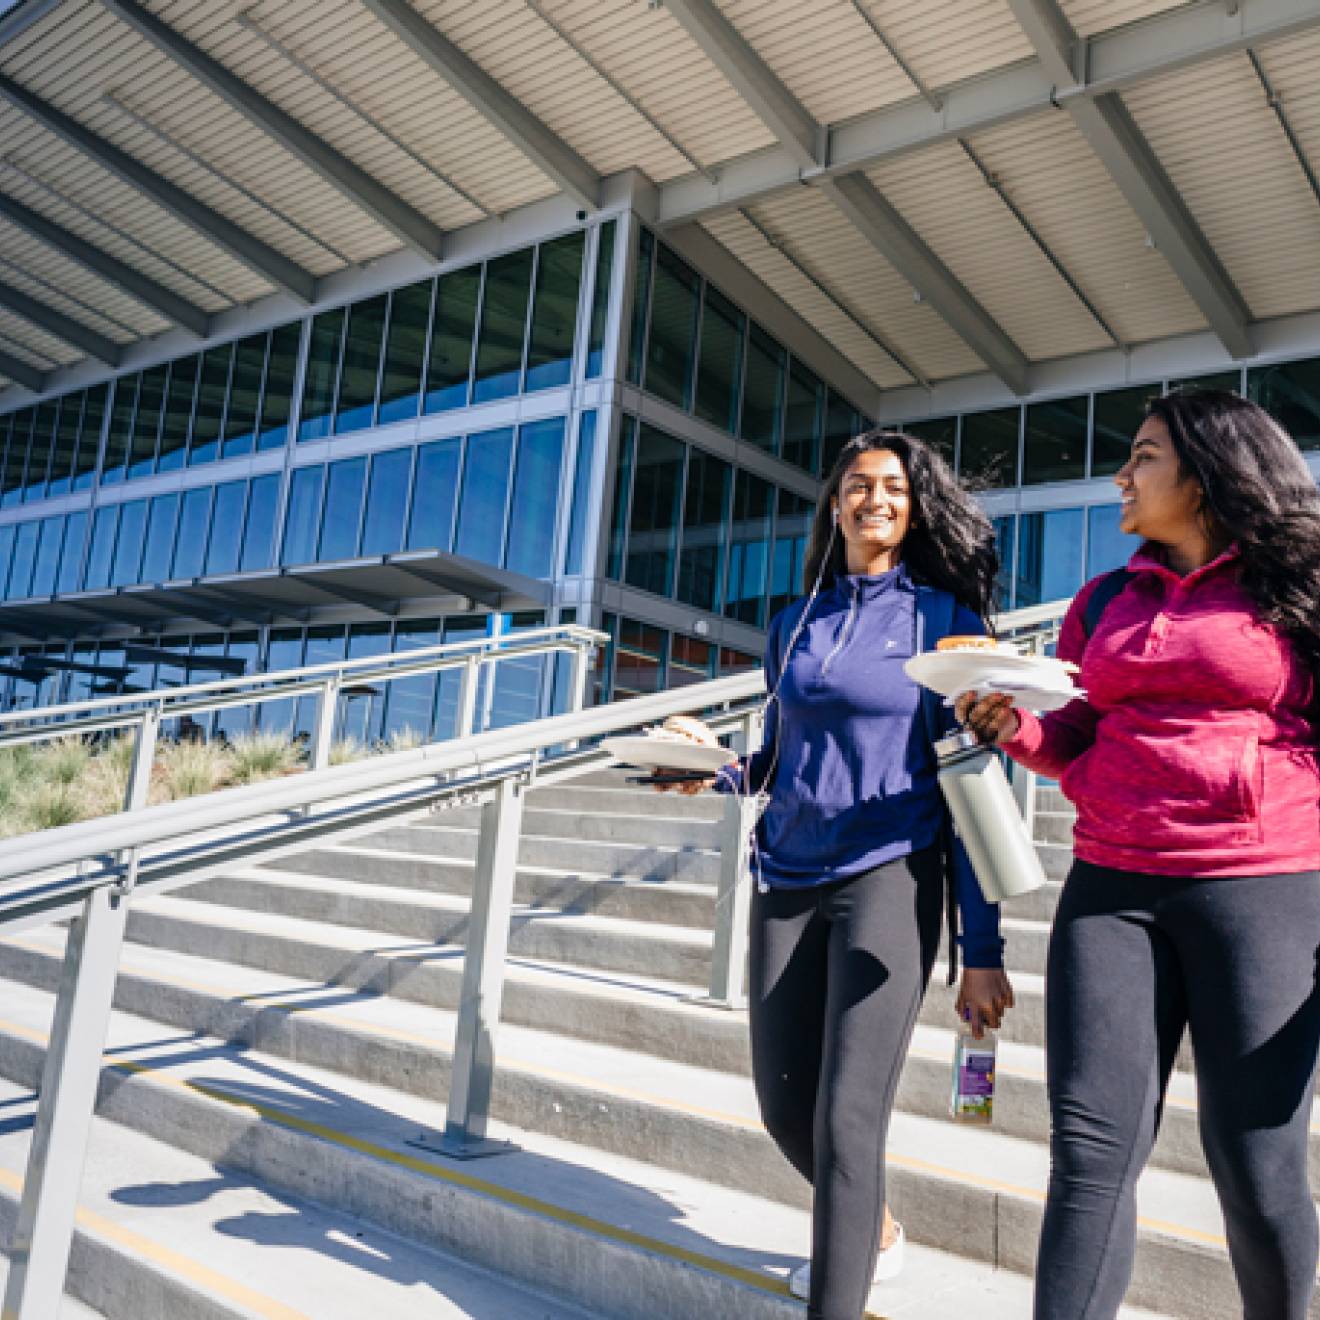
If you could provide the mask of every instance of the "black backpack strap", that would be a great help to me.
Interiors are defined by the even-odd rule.
[[[1135,574],[1125,568],[1120,568],[1103,575],[1099,580],[1088,598],[1083,612],[1082,623],[1085,638],[1089,640],[1094,633],[1106,608],[1126,587]]]

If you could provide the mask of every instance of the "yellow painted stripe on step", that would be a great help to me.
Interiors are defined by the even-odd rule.
[[[146,1259],[227,1300],[243,1306],[268,1320],[313,1320],[307,1314],[263,1295],[172,1249],[80,1206],[75,1214],[79,1225],[103,1238],[111,1240],[137,1257]],[[20,1197],[22,1190],[22,1177],[11,1170],[0,1170],[0,1185]]]

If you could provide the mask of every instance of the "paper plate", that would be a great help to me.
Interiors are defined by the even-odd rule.
[[[1015,705],[1034,711],[1056,710],[1085,694],[1073,684],[1070,673],[1063,663],[1050,657],[1026,656],[998,651],[968,651],[924,652],[905,662],[905,671],[917,682],[949,698],[974,690],[1006,692],[1013,696]]]
[[[610,737],[602,740],[601,746],[621,763],[648,769],[661,769],[707,771],[713,774],[723,766],[737,760],[735,753],[722,746],[709,746],[692,742],[676,742],[639,735]]]

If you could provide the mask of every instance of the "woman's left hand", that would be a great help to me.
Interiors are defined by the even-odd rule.
[[[981,1039],[986,1029],[997,1029],[1008,1009],[1014,1005],[1014,996],[1010,981],[1002,968],[965,968],[962,973],[955,1009],[959,1017],[968,1024],[974,1038]]]

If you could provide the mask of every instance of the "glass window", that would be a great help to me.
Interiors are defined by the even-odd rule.
[[[651,426],[641,425],[636,450],[624,580],[630,585],[667,596],[673,593],[679,507],[683,478],[686,445]]]
[[[475,323],[481,283],[481,267],[472,267],[439,278],[433,314],[424,409],[424,413],[431,414],[467,406],[469,394]]]
[[[102,384],[88,389],[86,393],[72,487],[77,491],[89,489],[94,482],[109,389],[108,385]]]
[[[1072,597],[1083,583],[1083,563],[1084,509],[1076,508],[1023,514],[1019,518],[1017,561],[1015,575],[1015,609]]]
[[[664,630],[628,618],[619,618],[619,637],[615,649],[615,662],[612,689],[612,701],[657,692],[665,687],[665,657],[668,635]]]
[[[132,432],[132,421],[138,385],[138,376],[119,377],[114,383],[114,394],[105,452],[105,460],[101,478],[102,484],[109,484],[123,480]]]
[[[1133,437],[1144,420],[1147,402],[1160,393],[1157,386],[1151,385],[1101,393],[1094,395],[1094,427],[1092,444],[1091,475],[1095,477],[1114,474],[1127,462]]]
[[[579,231],[542,244],[539,251],[524,390],[531,391],[567,384],[570,378],[576,330],[585,234]]]
[[[349,310],[339,388],[335,430],[340,434],[370,427],[373,420],[388,298],[383,294],[353,305]]]
[[[375,685],[366,682],[356,683],[351,681],[342,688],[340,717],[336,736],[369,746],[380,737],[380,725],[384,710],[383,693],[390,685]],[[371,622],[350,624],[346,658],[351,659],[382,655],[390,650],[390,623]]]
[[[275,329],[271,334],[257,448],[260,453],[282,447],[287,441],[294,383],[301,337],[301,323],[295,322]]]
[[[564,571],[570,575],[580,574],[583,570],[588,515],[591,507],[592,477],[595,454],[595,444],[598,414],[594,409],[580,414],[571,512]]]
[[[600,376],[603,370],[605,334],[607,326],[614,252],[618,224],[617,220],[610,220],[599,229],[594,278],[585,376],[589,379]]]
[[[117,587],[137,583],[140,579],[148,502],[144,500],[136,500],[121,505],[111,584]]]
[[[418,451],[416,473],[412,483],[412,505],[407,542],[407,549],[433,549],[446,552],[451,548],[462,446],[461,439],[451,438],[424,445]]]
[[[498,729],[534,719],[540,714],[541,698],[545,672],[545,655],[506,660],[494,668],[488,716],[484,726],[489,729]],[[544,626],[544,613],[527,611],[503,616],[502,624],[504,633],[515,633]]]
[[[21,502],[28,444],[30,439],[33,410],[25,409],[13,415],[11,432],[6,453],[3,480],[3,492],[0,496],[0,505],[11,507]]]
[[[156,497],[151,501],[141,573],[142,582],[159,583],[168,580],[174,541],[175,528],[180,500],[178,493]]]
[[[315,558],[315,550],[320,521],[320,508],[325,469],[321,464],[297,469],[292,474],[284,532],[281,563],[286,565],[311,563]]]
[[[1237,368],[1228,371],[1204,374],[1179,380],[1170,380],[1168,390],[1214,390],[1240,393],[1242,388],[1241,372]]]
[[[517,459],[505,567],[531,577],[544,578],[554,575],[553,551],[564,442],[564,419],[558,418],[526,424],[519,428]]]
[[[406,522],[413,451],[410,447],[375,454],[372,458],[361,547],[362,555],[381,555],[399,551],[402,547]]]
[[[641,384],[643,356],[645,345],[645,331],[648,320],[655,240],[649,230],[640,227],[636,259],[635,284],[630,331],[627,370],[627,380],[634,385]]]
[[[193,409],[200,359],[196,356],[190,356],[171,363],[159,447],[158,470],[164,472],[178,469],[184,464]]]
[[[418,416],[426,347],[427,326],[430,316],[433,281],[425,280],[395,291],[391,297],[382,371],[378,422],[382,425]]]
[[[765,624],[765,601],[769,555],[771,498],[774,489],[768,482],[741,470],[736,479],[733,521],[724,612],[726,616],[759,627]]]
[[[60,403],[59,415],[47,489],[48,496],[52,497],[69,493],[76,454],[84,395],[80,393],[64,396]]]
[[[695,404],[696,416],[732,434],[736,432],[745,323],[742,313],[727,299],[708,284],[705,289],[700,335],[700,349]]]
[[[681,408],[690,407],[695,363],[695,345],[700,285],[700,277],[664,244],[658,246],[651,304],[644,387],[647,391]]]
[[[922,440],[937,453],[952,470],[955,466],[957,417],[947,417],[910,423],[899,428],[904,432]]]
[[[265,672],[272,673],[302,667],[304,639],[301,628],[271,629],[268,638]],[[290,697],[276,701],[266,702],[257,707],[259,728],[264,732],[279,732],[292,737],[295,727],[295,715],[299,703]],[[304,698],[301,703],[307,713],[307,722],[301,726],[308,734],[312,731],[310,723],[312,704],[310,699]]]
[[[218,710],[215,715],[213,736],[229,739],[248,734],[252,729],[256,707],[248,705],[238,705]],[[229,660],[241,660],[244,665],[239,674],[256,672],[259,658],[259,635],[255,632],[234,632],[227,638],[226,655]]]
[[[212,487],[203,487],[187,491],[182,500],[171,575],[174,579],[187,579],[202,576],[207,542],[211,522]]]
[[[1024,485],[1083,479],[1086,475],[1086,447],[1089,403],[1086,396],[1029,405],[1026,410],[1024,433],[1022,481]]]
[[[777,506],[769,585],[770,597],[768,615],[772,618],[802,593],[803,568],[807,543],[814,512],[814,505],[804,497],[787,490],[779,489],[777,496]]]
[[[507,397],[517,393],[521,376],[534,251],[529,248],[496,258],[487,263],[477,352],[473,403],[479,403]]]
[[[227,344],[209,349],[203,354],[189,455],[189,464],[208,463],[217,460],[227,394],[233,345]]]
[[[206,575],[233,573],[238,570],[247,485],[246,481],[233,481],[216,487],[211,524],[211,529],[204,569]]]
[[[978,489],[1012,486],[1017,483],[1017,467],[1020,409],[1015,407],[965,415],[962,420],[960,459],[960,473],[966,482]]]
[[[266,355],[267,335],[263,333],[246,337],[236,343],[224,429],[222,456],[228,458],[250,454],[254,449],[256,427]]]
[[[239,567],[243,572],[271,567],[273,537],[278,512],[280,485],[280,475],[272,473],[254,479],[251,484]]]
[[[64,519],[60,517],[44,519],[40,525],[40,533],[34,562],[30,593],[34,597],[48,597],[54,594],[64,528]]]
[[[24,489],[24,501],[39,500],[45,496],[47,479],[55,437],[57,421],[57,404],[53,401],[40,404],[36,410],[32,430]]]
[[[1302,450],[1312,451],[1320,448],[1320,359],[1312,359],[1249,369],[1247,373],[1247,396],[1267,410],[1294,439]]]
[[[1087,548],[1085,576],[1088,580],[1103,573],[1125,566],[1140,544],[1140,538],[1120,532],[1121,505],[1117,504],[1093,505],[1087,512]]]
[[[607,576],[622,581],[626,544],[628,512],[631,495],[631,476],[635,458],[637,421],[634,417],[622,418],[617,465],[614,476],[614,488],[608,557]]]
[[[782,455],[785,460],[814,475],[817,471],[821,430],[821,417],[824,389],[816,374],[794,359],[789,370]]]
[[[456,553],[494,564],[499,564],[504,541],[505,518],[512,460],[513,428],[505,428],[467,437],[466,442],[456,540]]]
[[[677,688],[707,681],[716,676],[717,650],[713,644],[675,633],[670,637],[670,648],[668,682],[669,688]]]
[[[1010,607],[1013,578],[1016,520],[1015,516],[1009,515],[992,519],[992,526],[995,536],[996,550],[999,566],[995,584],[995,605],[997,610],[1005,610]]]
[[[846,444],[862,430],[859,416],[855,409],[832,389],[826,389],[825,421],[819,470],[822,475],[829,474]]]
[[[436,695],[436,673],[430,673],[397,679],[384,687],[384,716],[380,735],[387,740],[393,736],[417,736],[428,742],[432,735]],[[428,619],[397,623],[393,645],[394,652],[422,649],[440,644],[440,620]]]
[[[300,442],[324,437],[330,433],[341,345],[345,320],[345,309],[341,307],[320,313],[312,321],[300,412],[300,419],[297,437]]]
[[[682,531],[676,595],[683,602],[711,612],[719,611],[721,603],[721,577],[730,511],[729,498],[732,486],[732,470],[729,464],[697,448],[689,450],[686,479]]]
[[[154,471],[159,431],[168,371],[168,366],[162,364],[145,371],[140,380],[128,469],[129,478],[147,475]]]
[[[56,587],[57,593],[73,592],[78,588],[82,573],[88,518],[88,513],[82,511],[68,515]]]
[[[367,459],[360,457],[329,464],[324,509],[321,520],[321,536],[318,557],[322,562],[353,558],[358,547]]]
[[[113,505],[100,508],[96,511],[84,585],[88,589],[103,589],[110,583],[115,535],[119,514],[119,505]]]
[[[13,564],[13,552],[17,531],[17,525],[12,523],[0,527],[0,599],[8,598],[7,579]],[[6,684],[4,678],[0,675],[0,698],[4,693]]]

